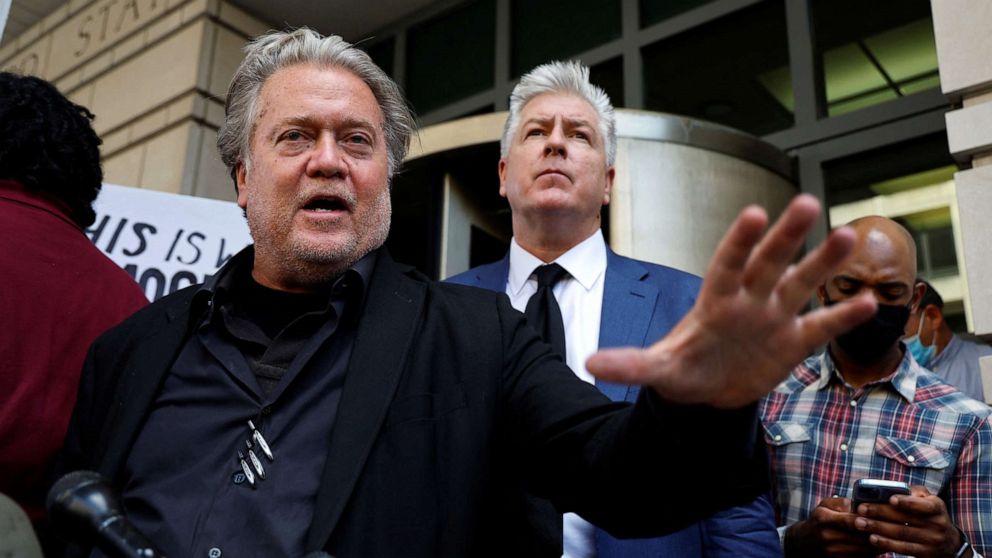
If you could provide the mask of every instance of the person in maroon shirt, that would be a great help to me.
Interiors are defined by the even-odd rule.
[[[38,78],[0,72],[0,490],[22,506],[36,525],[43,518],[47,470],[62,443],[75,401],[80,372],[90,343],[100,334],[148,303],[143,293],[131,277],[98,250],[83,232],[96,219],[91,205],[102,186],[98,137],[91,126],[92,113],[66,99],[54,86]]]

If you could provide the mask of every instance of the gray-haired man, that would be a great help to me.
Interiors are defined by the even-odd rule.
[[[788,273],[784,273],[818,211],[816,201],[802,196],[763,240],[764,212],[745,210],[723,241],[697,305],[669,337],[649,349],[600,353],[587,367],[594,373],[648,386],[634,406],[612,404],[593,387],[577,380],[535,335],[502,295],[429,281],[380,250],[389,226],[389,178],[404,157],[413,120],[394,84],[363,54],[337,37],[323,38],[306,29],[265,35],[252,43],[233,80],[219,147],[236,180],[255,244],[232,259],[212,280],[160,300],[93,344],[64,451],[63,469],[92,468],[104,474],[122,491],[129,518],[169,556],[296,556],[323,548],[338,556],[466,556],[527,554],[527,549],[510,547],[503,536],[505,500],[523,484],[567,510],[573,510],[620,536],[643,536],[685,525],[718,506],[749,500],[766,489],[761,451],[753,441],[754,403],[814,346],[871,314],[874,305],[867,298],[797,317],[812,289],[849,250],[850,232],[840,231]],[[621,494],[591,489],[618,475],[633,480],[639,489]],[[672,451],[691,459],[665,459]]]
[[[541,332],[551,333],[534,310],[542,295],[539,276],[556,265],[564,271],[550,293],[559,309],[565,361],[578,377],[594,385],[614,401],[637,401],[639,387],[599,381],[586,371],[585,360],[598,349],[633,344],[647,346],[668,333],[696,301],[700,278],[678,270],[621,256],[608,248],[601,230],[601,209],[609,203],[615,169],[617,137],[615,112],[606,93],[589,81],[589,69],[577,62],[553,62],[539,66],[521,77],[510,98],[510,109],[501,142],[500,194],[508,199],[512,212],[513,238],[505,258],[448,279],[453,282],[505,292],[516,309],[525,311]],[[662,538],[617,540],[573,513],[562,516],[549,503],[532,497],[521,503],[526,521],[517,537],[535,539],[528,546],[548,548],[547,555],[606,558],[636,556],[692,558],[769,558],[781,554],[771,501],[762,496],[745,506],[738,506]],[[625,479],[613,479],[612,490],[623,491],[631,489]],[[554,347],[557,341],[550,335],[547,341]]]

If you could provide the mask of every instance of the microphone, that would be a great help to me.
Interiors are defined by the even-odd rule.
[[[27,515],[18,504],[4,494],[0,494],[0,556],[18,558],[43,558],[42,551],[30,521]]]
[[[111,558],[164,558],[164,554],[154,547],[152,543],[125,519],[118,494],[102,476],[93,471],[74,471],[60,478],[48,492],[47,507],[50,520],[57,529],[73,541],[96,546]]]

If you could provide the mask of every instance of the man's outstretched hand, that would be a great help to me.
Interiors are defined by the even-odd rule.
[[[824,242],[795,265],[791,264],[820,211],[818,199],[806,194],[796,196],[770,230],[762,237],[768,218],[762,209],[753,205],[743,210],[720,242],[709,265],[696,304],[669,335],[646,349],[625,348],[599,351],[588,360],[587,369],[596,376],[611,381],[651,386],[665,400],[686,404],[705,404],[721,408],[738,408],[759,399],[787,377],[791,369],[823,343],[872,316],[876,305],[870,294],[799,315],[817,287],[826,281],[830,273],[850,252],[854,239],[852,231],[842,228],[832,232]]]

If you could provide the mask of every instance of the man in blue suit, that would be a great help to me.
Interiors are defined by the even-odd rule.
[[[543,291],[553,298],[552,320],[544,337],[555,347],[555,329],[563,336],[557,347],[577,376],[595,385],[614,401],[635,401],[639,387],[597,381],[585,368],[585,360],[601,347],[646,346],[667,334],[693,305],[701,281],[689,273],[620,256],[607,248],[601,230],[601,208],[608,203],[615,173],[616,139],[614,111],[604,91],[588,82],[588,69],[578,63],[553,63],[540,66],[524,76],[511,94],[509,115],[501,142],[500,194],[508,199],[512,211],[513,237],[508,254],[501,260],[452,277],[449,281],[507,293],[515,308],[533,315]],[[521,503],[522,533],[510,534],[529,541],[536,554],[576,557],[711,557],[781,556],[770,500],[762,496],[748,505],[732,508],[669,536],[646,540],[617,540],[572,513],[562,517],[549,503],[533,498]],[[618,479],[617,490],[637,490]]]

